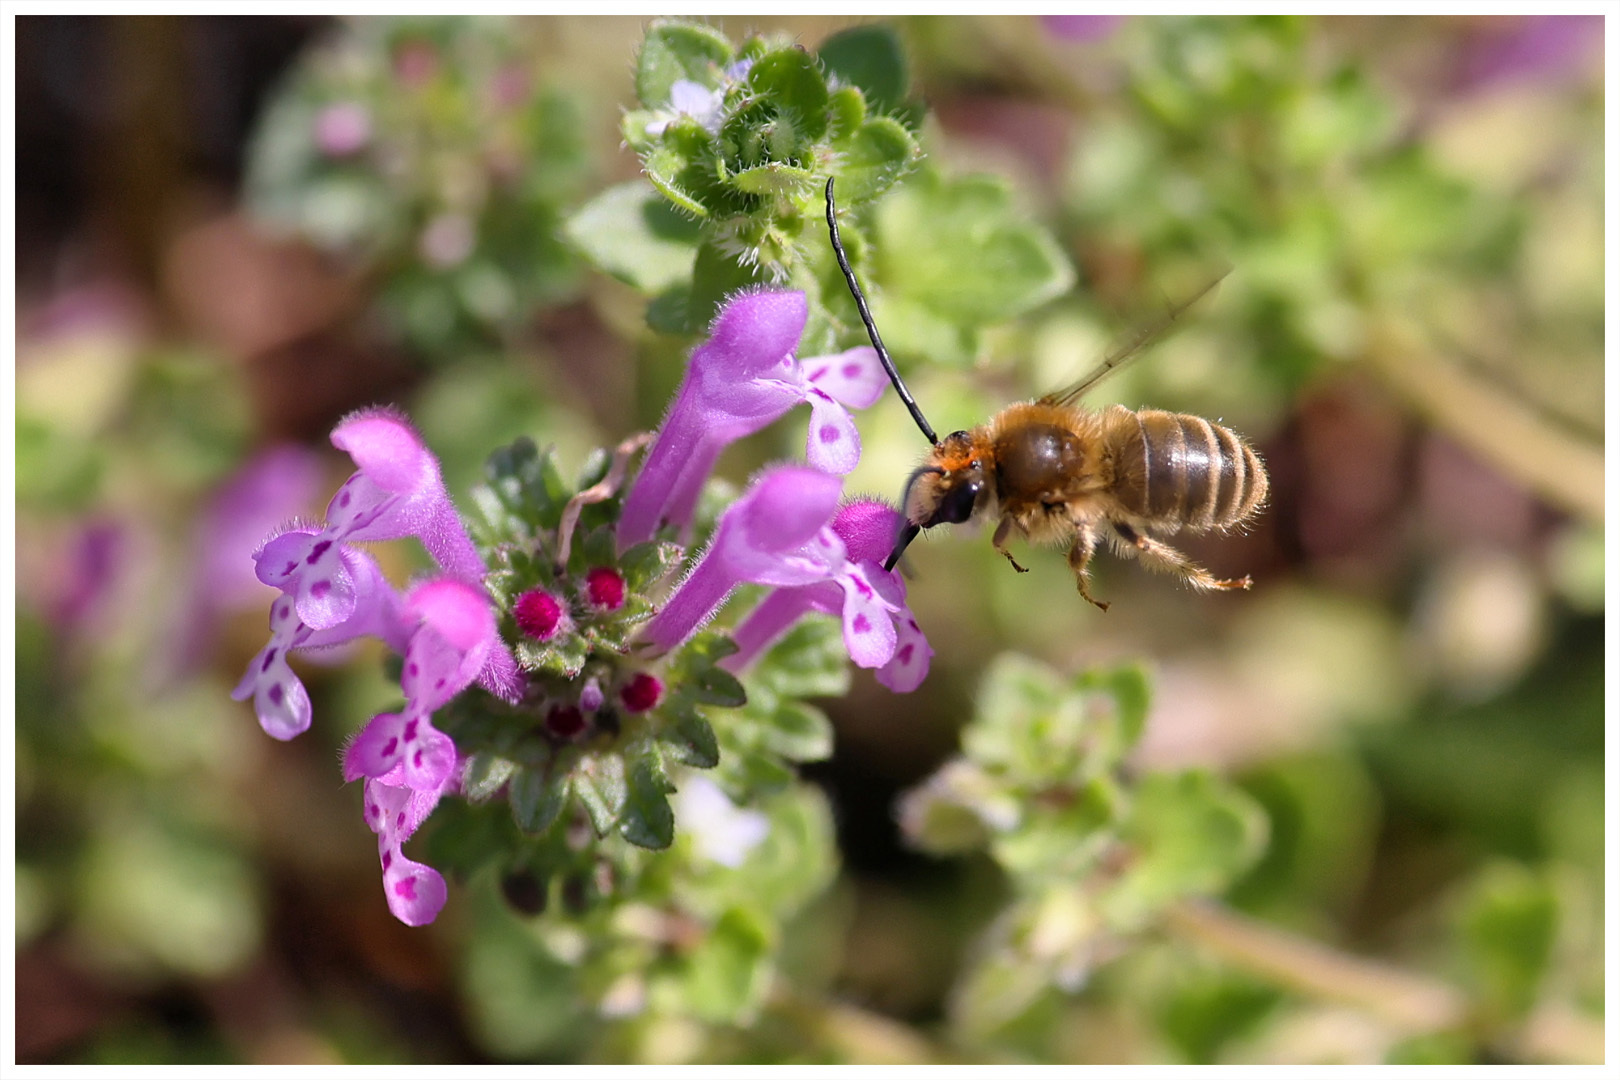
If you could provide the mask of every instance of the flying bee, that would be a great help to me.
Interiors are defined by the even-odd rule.
[[[1018,572],[1026,572],[1007,547],[1015,533],[1037,544],[1069,544],[1067,559],[1082,597],[1104,611],[1109,605],[1091,595],[1088,567],[1095,550],[1106,540],[1121,557],[1134,557],[1150,569],[1174,574],[1198,589],[1247,589],[1252,579],[1221,580],[1154,535],[1229,529],[1250,521],[1264,505],[1269,485],[1263,462],[1245,440],[1231,429],[1197,416],[1149,409],[1133,411],[1117,404],[1097,412],[1078,405],[1081,396],[1137,356],[1193,304],[1214,288],[1220,277],[1146,327],[1075,384],[1036,400],[1007,406],[983,425],[938,438],[906,387],[883,344],[839,237],[832,179],[826,184],[827,218],[833,249],[873,346],[897,392],[933,449],[909,479],[901,502],[905,522],[884,567],[891,570],[920,530],[944,524],[960,524],[976,518],[999,519],[991,543]]]

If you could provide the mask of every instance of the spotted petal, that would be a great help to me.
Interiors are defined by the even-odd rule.
[[[854,469],[859,460],[861,449],[860,437],[853,419],[846,409],[820,390],[812,389],[807,397],[812,409],[812,414],[806,448],[806,460],[813,466],[823,471],[837,475],[845,475]]]

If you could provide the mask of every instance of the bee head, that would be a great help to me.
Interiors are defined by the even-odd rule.
[[[943,524],[959,524],[967,521],[985,506],[990,493],[987,471],[981,457],[975,452],[969,432],[959,431],[949,436],[936,446],[928,461],[913,473],[907,483],[902,502],[906,522],[884,567],[891,570],[919,530]]]

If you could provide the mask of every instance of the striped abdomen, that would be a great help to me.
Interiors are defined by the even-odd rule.
[[[1115,462],[1114,494],[1128,511],[1167,527],[1171,523],[1198,531],[1228,527],[1246,520],[1262,506],[1268,490],[1267,474],[1258,456],[1240,436],[1225,427],[1193,415],[1143,409],[1117,421],[1112,427]]]

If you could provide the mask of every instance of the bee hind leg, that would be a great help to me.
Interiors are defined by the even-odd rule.
[[[1028,573],[1027,569],[1018,563],[1006,545],[1007,540],[1015,523],[1011,517],[1003,517],[1000,522],[993,536],[992,541],[995,550],[1005,557],[1015,570],[1020,573]]]
[[[1093,529],[1081,526],[1067,556],[1068,565],[1074,573],[1078,591],[1084,599],[1103,611],[1107,611],[1110,606],[1109,602],[1096,599],[1091,593],[1089,587],[1090,583],[1088,565],[1097,545],[1099,538]]]
[[[1238,579],[1218,579],[1171,546],[1139,532],[1127,525],[1115,522],[1113,526],[1116,536],[1115,545],[1122,554],[1133,555],[1149,569],[1176,575],[1196,589],[1249,589],[1253,580],[1248,576]]]

